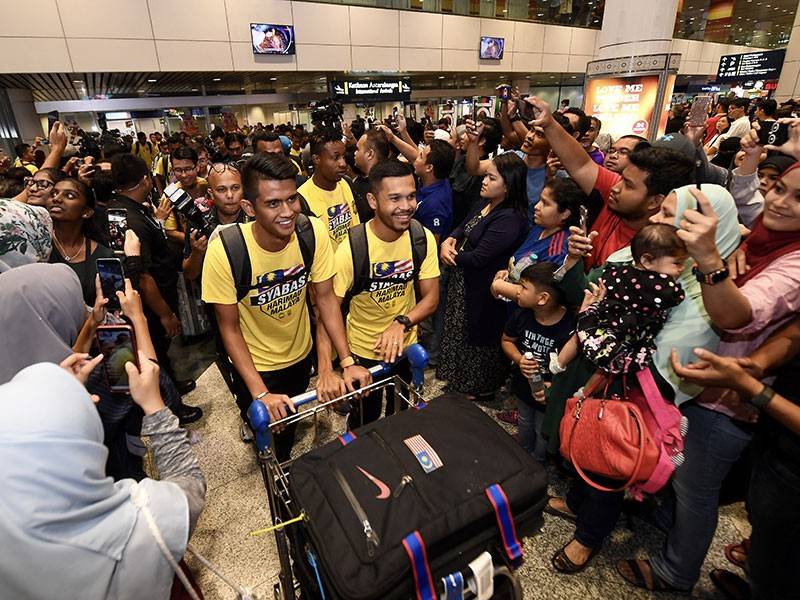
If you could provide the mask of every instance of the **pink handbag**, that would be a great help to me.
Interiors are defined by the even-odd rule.
[[[648,430],[642,413],[635,403],[616,397],[610,399],[590,397],[603,381],[599,379],[597,385],[591,386],[581,395],[569,399],[560,426],[560,450],[562,455],[571,462],[578,473],[585,482],[596,489],[608,492],[621,491],[636,483],[648,481],[659,461],[660,449]],[[619,488],[605,487],[593,481],[586,471],[624,482]]]

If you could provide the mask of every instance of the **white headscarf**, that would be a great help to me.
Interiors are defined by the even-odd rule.
[[[133,479],[115,482],[104,474],[108,451],[103,444],[103,426],[86,390],[72,375],[56,365],[41,362],[23,369],[9,382],[0,386],[0,481],[4,482],[0,499],[0,548],[4,548],[0,568],[3,597],[19,599],[44,599],[64,597],[145,599],[168,598],[173,572],[159,552],[143,518],[129,497]],[[147,491],[151,508],[169,548],[178,560],[183,554],[188,538],[188,506],[184,493],[173,483],[144,480],[140,485]]]
[[[688,262],[679,280],[686,296],[683,302],[671,310],[667,321],[655,340],[656,350],[653,359],[657,371],[675,390],[675,403],[679,405],[698,396],[702,388],[681,379],[675,374],[670,365],[670,351],[675,348],[683,365],[694,360],[693,349],[699,347],[715,351],[719,343],[719,337],[703,304],[701,286],[692,272],[693,260]],[[716,244],[721,256],[727,258],[739,245],[741,238],[736,205],[730,193],[722,185],[702,184],[702,190],[708,199],[718,219],[716,231]],[[689,191],[693,184],[672,190],[676,194],[675,227],[679,226],[683,213],[690,208],[696,208],[696,201]],[[633,261],[629,247],[615,253],[607,259],[609,263],[625,263]]]

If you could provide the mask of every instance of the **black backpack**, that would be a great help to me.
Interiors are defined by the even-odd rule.
[[[372,281],[370,270],[370,266],[368,242],[366,231],[366,224],[362,223],[349,230],[349,241],[353,264],[353,284],[346,296],[346,304],[353,297],[366,290]],[[425,229],[418,221],[411,219],[409,229],[411,241],[414,281],[417,281],[422,264],[427,254],[427,239]]]
[[[240,224],[236,225],[222,229],[220,235],[231,269],[237,295],[237,302],[241,302],[255,286],[251,285],[252,277],[252,266]],[[313,227],[309,218],[303,214],[298,214],[296,220],[295,231],[300,248],[302,259],[306,269],[310,272],[315,254],[315,237]]]

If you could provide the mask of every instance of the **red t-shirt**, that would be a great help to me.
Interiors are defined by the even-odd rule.
[[[718,121],[722,115],[716,115],[710,118],[706,122],[706,127],[704,139],[703,144],[708,144],[717,132],[716,129],[716,125]]]
[[[597,178],[594,187],[600,194],[604,203],[603,207],[593,225],[591,229],[598,232],[591,257],[587,258],[585,262],[587,271],[605,263],[609,256],[615,252],[630,245],[632,239],[637,231],[624,223],[618,215],[608,208],[607,204],[611,189],[620,181],[621,176],[601,166],[598,170]]]

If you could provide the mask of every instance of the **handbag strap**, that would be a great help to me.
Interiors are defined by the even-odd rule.
[[[574,444],[576,439],[575,431],[579,418],[574,418],[570,434],[569,455],[569,459],[580,476],[588,485],[598,490],[606,492],[618,492],[623,490],[636,483],[639,470],[645,457],[645,444],[644,425],[637,412],[630,406],[624,407],[629,410],[636,422],[639,433],[639,450],[634,468],[628,481],[618,488],[611,488],[603,486],[593,481],[572,458]]]

